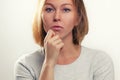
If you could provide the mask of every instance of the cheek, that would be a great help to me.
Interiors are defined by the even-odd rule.
[[[44,25],[50,25],[52,22],[52,16],[46,15],[43,16]]]
[[[44,30],[47,32],[51,23],[51,17],[44,14],[43,16],[42,14],[42,19],[44,27]]]
[[[46,15],[44,13],[42,16],[43,24],[46,25],[48,21],[48,19]]]
[[[65,16],[65,20],[64,23],[67,27],[71,27],[72,28],[76,25],[76,21],[77,21],[75,17],[73,16],[69,16],[67,19]]]

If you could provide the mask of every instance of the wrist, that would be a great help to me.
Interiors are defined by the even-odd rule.
[[[50,61],[46,60],[45,60],[43,64],[48,67],[53,67],[54,69],[55,63],[55,62],[48,60]]]

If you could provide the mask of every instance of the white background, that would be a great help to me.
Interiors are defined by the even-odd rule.
[[[26,54],[38,48],[39,48],[34,42],[32,35],[32,23],[33,15],[35,10],[36,0],[0,0],[0,80],[12,80],[14,79],[13,74],[14,76],[14,66],[15,62],[21,55]],[[88,14],[89,24],[89,32],[87,36],[85,38],[82,44],[82,45],[96,49],[99,49],[107,52],[112,58],[114,63],[115,71],[115,80],[120,80],[120,8],[120,0],[83,0],[85,1],[86,9]]]

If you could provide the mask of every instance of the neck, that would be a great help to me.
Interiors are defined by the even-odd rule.
[[[80,45],[75,45],[72,40],[73,39],[68,38],[70,39],[63,39],[64,45],[64,46],[61,50],[59,54],[57,63],[60,64],[66,64],[71,63],[79,57],[80,53]]]

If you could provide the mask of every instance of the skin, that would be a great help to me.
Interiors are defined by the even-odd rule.
[[[54,80],[54,68],[56,64],[59,64],[64,65],[69,64],[73,62],[79,57],[80,53],[80,46],[78,45],[74,45],[72,41],[72,29],[73,29],[75,25],[77,25],[79,20],[78,17],[76,9],[72,1],[73,0],[46,0],[43,10],[42,14],[42,18],[44,26],[44,30],[48,33],[47,34],[44,40],[45,55],[45,59],[43,64],[42,69],[39,80]]]

